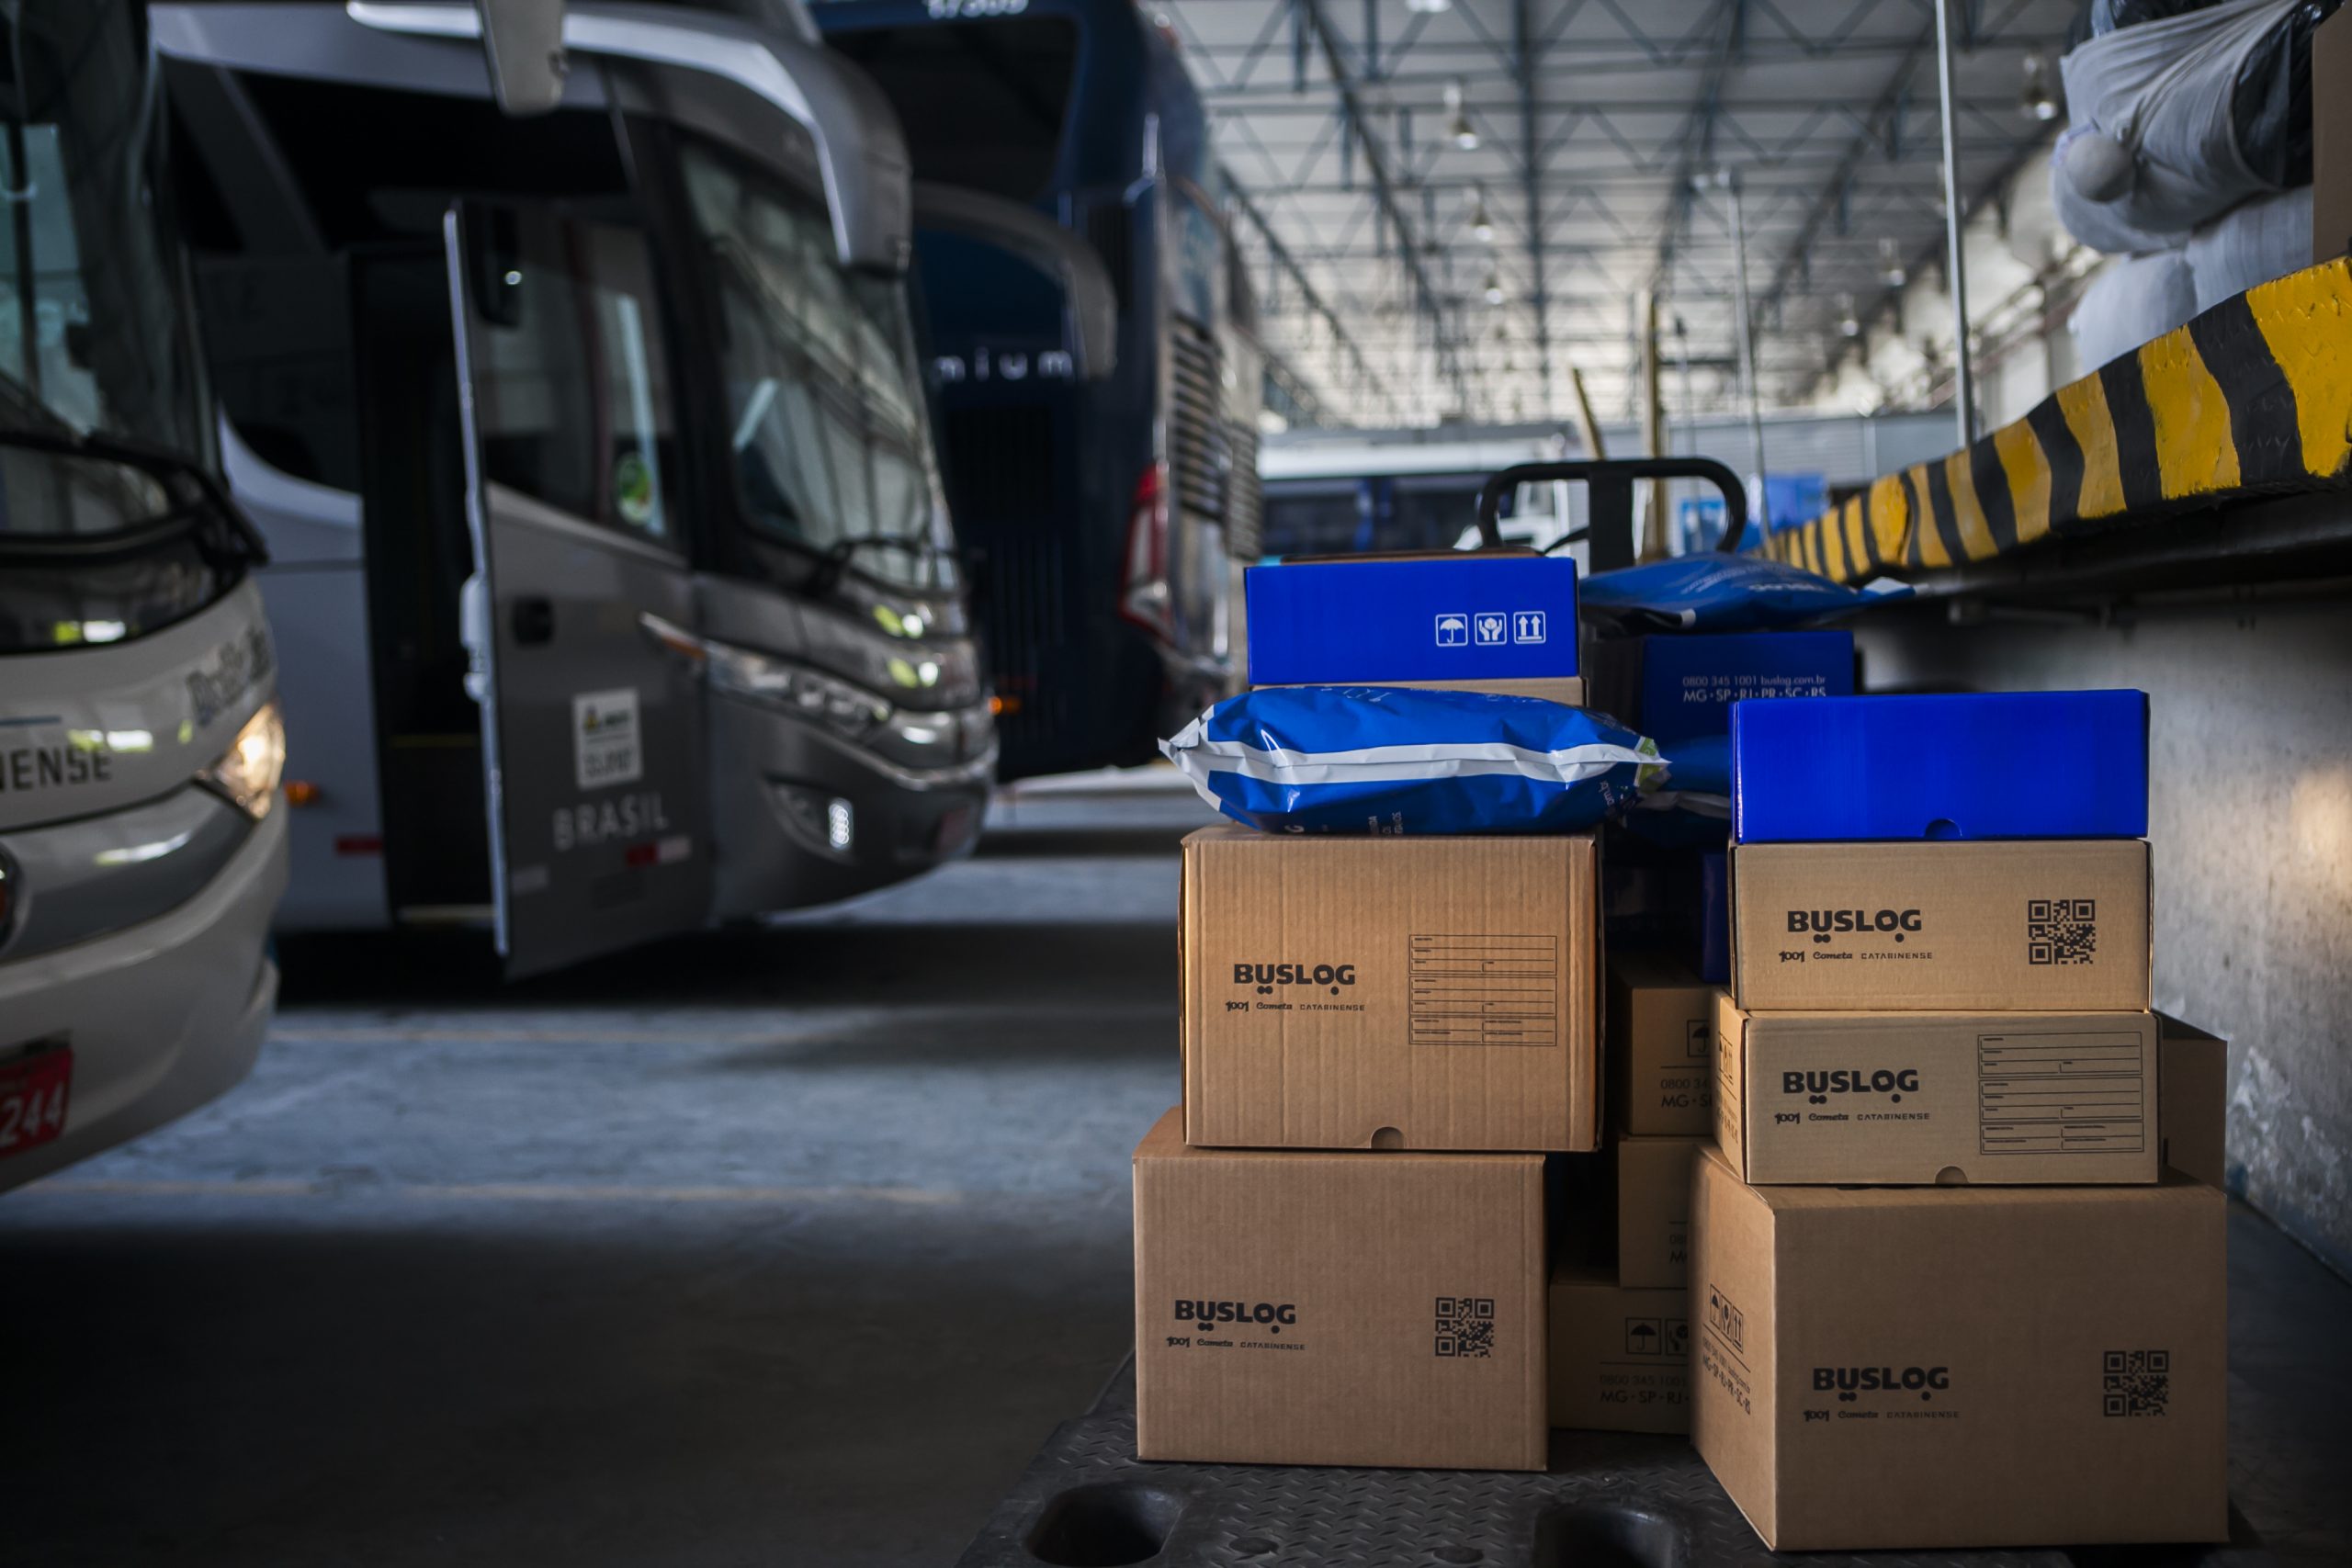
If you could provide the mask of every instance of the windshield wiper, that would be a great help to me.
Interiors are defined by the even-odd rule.
[[[0,447],[49,454],[64,457],[111,463],[141,469],[160,479],[168,493],[175,491],[175,481],[192,487],[202,510],[225,524],[239,554],[251,565],[266,564],[269,557],[265,540],[220,480],[199,462],[170,447],[104,434],[0,427]],[[174,509],[147,522],[149,526],[177,523],[187,514],[181,497],[175,493]],[[112,538],[96,538],[89,543],[113,545]]]
[[[868,534],[848,536],[836,541],[823,550],[805,584],[810,592],[820,597],[832,597],[858,549],[864,548],[893,548],[920,558],[953,558],[956,552],[927,538],[888,534]]]

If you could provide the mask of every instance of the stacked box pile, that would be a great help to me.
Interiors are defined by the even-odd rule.
[[[1744,690],[1736,670],[1799,661],[1852,677],[1850,640],[1777,649],[1755,638],[1654,638],[1627,663],[1578,670],[1575,637],[1512,645],[1513,628],[1573,624],[1573,576],[1533,622],[1503,586],[1466,586],[1457,557],[1429,576],[1374,562],[1261,569],[1250,577],[1253,680],[1262,684],[1435,684],[1616,701],[1673,756],[1720,747],[1728,829],[1664,848],[1715,854],[1713,908],[1679,921],[1628,919],[1624,952],[1599,836],[1294,837],[1219,826],[1185,841],[1181,927],[1183,1098],[1135,1157],[1138,1448],[1146,1460],[1541,1469],[1551,1427],[1686,1433],[1773,1549],[1896,1549],[2209,1540],[2224,1537],[2221,1043],[2150,1011],[2145,697],[2133,692],[1911,699]],[[1696,875],[1644,895],[1687,909],[1710,897]]]
[[[1688,1247],[1691,1163],[1713,1132],[1713,1005],[1729,964],[1726,893],[1729,729],[1736,704],[1848,695],[1854,690],[1855,650],[1850,632],[1807,630],[1632,636],[1588,639],[1583,651],[1591,700],[1657,742],[1669,764],[1674,809],[1636,812],[1606,833],[1605,1151],[1556,1186],[1547,1371],[1555,1427],[1666,1433],[1689,1432],[1692,1400]]]
[[[2161,1023],[2150,1010],[2146,703],[2139,692],[1860,698],[1741,705],[1732,718],[1731,987],[1715,1006],[1714,1145],[1698,1161],[1690,1199],[1698,1449],[1768,1543],[1777,1549],[1917,1548],[2210,1540],[2226,1537],[2223,1198],[2210,1187],[2161,1168]]]
[[[1544,1156],[1596,1148],[1599,1134],[1600,856],[1592,835],[1389,838],[1266,835],[1235,826],[1203,829],[1185,840],[1181,924],[1183,1102],[1144,1140],[1135,1162],[1138,1448],[1144,1459],[1534,1469],[1546,1461]],[[1256,684],[1429,685],[1573,700],[1578,696],[1573,563],[1506,555],[1288,565],[1249,574],[1251,672]]]

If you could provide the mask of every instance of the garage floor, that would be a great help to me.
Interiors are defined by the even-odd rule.
[[[1127,1153],[1175,1093],[1174,842],[1200,817],[1189,798],[1151,789],[1020,799],[972,862],[854,908],[760,931],[683,942],[516,988],[498,986],[471,942],[289,943],[284,1014],[254,1079],[213,1109],[134,1146],[0,1201],[0,1563],[74,1564],[946,1564],[1056,1422],[1082,1408],[1129,1343]],[[2236,1490],[2254,1524],[2304,1562],[2352,1560],[2352,1445],[2340,1414],[2352,1404],[2352,1290],[2243,1211],[2233,1235]]]

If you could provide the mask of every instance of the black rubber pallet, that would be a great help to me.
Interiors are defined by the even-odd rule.
[[[2272,1568],[2273,1561],[2233,1509],[2234,1543],[2227,1546],[1781,1555],[1770,1552],[1683,1438],[1555,1431],[1549,1471],[1541,1473],[1148,1463],[1135,1459],[1132,1360],[1114,1375],[1090,1413],[1059,1427],[960,1559],[958,1568],[1759,1568],[1776,1562],[1830,1568]]]

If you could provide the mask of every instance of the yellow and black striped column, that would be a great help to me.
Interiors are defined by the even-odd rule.
[[[2072,536],[2146,520],[2185,503],[2343,485],[2352,474],[2352,263],[2340,259],[2256,287],[2052,394],[2024,417],[1981,438],[1964,451],[1886,476],[1839,508],[1768,540],[1766,554],[1841,581],[1924,572],[2003,555],[2049,536]]]

